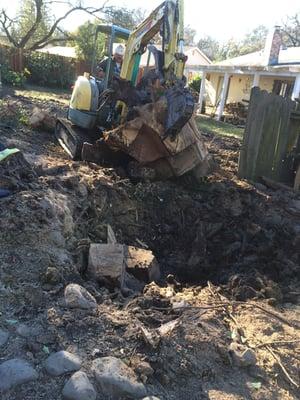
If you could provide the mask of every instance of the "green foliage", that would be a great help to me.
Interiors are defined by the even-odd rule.
[[[210,60],[215,61],[218,59],[220,49],[220,45],[217,40],[216,40],[210,36],[204,36],[199,40],[197,45],[199,48]]]
[[[201,81],[201,77],[202,76],[198,75],[192,79],[189,83],[189,88],[193,91],[199,94],[200,90]]]
[[[241,138],[243,137],[244,129],[236,127],[236,126],[223,122],[219,121],[216,121],[215,119],[204,116],[198,116],[196,119],[197,124],[200,130],[200,131],[224,136],[232,136],[237,138]]]
[[[242,40],[238,41],[232,38],[223,44],[221,44],[216,40],[209,36],[206,36],[200,39],[198,43],[198,47],[213,61],[218,61],[235,57],[253,52],[258,51],[264,48],[265,42],[267,36],[268,30],[264,25],[260,25],[254,29],[254,30],[247,34],[245,36]]]
[[[95,33],[97,24],[90,22],[92,21],[88,21],[79,27],[75,33],[75,43],[76,53],[79,59],[83,60],[90,64],[91,64],[93,57],[94,53]],[[105,35],[99,33],[96,45],[96,61],[102,58],[104,54],[105,50]]]
[[[16,87],[23,87],[27,79],[29,72],[28,70],[24,70],[23,72],[16,72],[10,69],[10,68],[7,63],[3,63],[1,67],[1,77],[2,83]]]
[[[75,79],[76,75],[75,67],[74,62],[71,62],[70,60],[60,56],[52,55],[36,52],[32,52],[25,55],[25,64],[26,68],[30,71],[30,75],[28,81],[35,84],[48,87],[52,87],[67,88],[71,86]]]
[[[17,104],[8,100],[0,100],[0,116],[1,122],[2,122],[10,126],[17,127],[20,125],[28,125],[29,123],[29,118],[27,113],[25,109]]]

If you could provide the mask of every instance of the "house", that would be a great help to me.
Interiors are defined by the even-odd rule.
[[[187,57],[188,57],[186,62],[185,69],[184,73],[188,81],[189,81],[195,77],[195,75],[199,75],[201,67],[211,64],[211,60],[196,46],[190,47],[185,47],[184,52]],[[140,67],[144,69],[147,65],[149,52],[147,50],[141,57]],[[155,65],[153,56],[151,56],[149,62],[149,66],[153,66]],[[160,50],[162,46],[156,45],[157,49]]]
[[[204,97],[208,103],[217,108],[216,117],[219,121],[223,115],[225,104],[234,103],[250,100],[250,96],[251,88],[257,86],[264,90],[294,99],[300,97],[300,47],[296,47],[284,48],[282,45],[281,36],[279,27],[275,27],[269,34],[266,40],[265,48],[263,50],[251,53],[206,66],[201,68],[203,78],[201,84],[199,99],[199,109],[201,110]]]

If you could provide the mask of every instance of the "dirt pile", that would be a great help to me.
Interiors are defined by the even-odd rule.
[[[61,399],[64,386],[69,375],[49,376],[44,366],[49,355],[64,350],[80,357],[82,373],[86,373],[102,398],[106,399],[92,371],[93,360],[103,357],[116,357],[123,360],[145,386],[148,393],[163,399],[264,399],[268,398],[297,399],[299,360],[297,346],[299,339],[299,267],[300,225],[299,196],[293,192],[275,191],[261,184],[252,185],[236,178],[237,159],[240,143],[237,139],[206,136],[207,144],[220,166],[219,170],[196,187],[184,179],[169,181],[131,181],[123,168],[105,168],[93,164],[69,161],[50,133],[34,131],[23,125],[21,129],[10,131],[2,128],[1,141],[6,145],[18,147],[22,152],[0,164],[0,182],[12,190],[12,195],[0,202],[0,298],[1,306],[0,327],[9,337],[0,350],[3,361],[19,357],[30,363],[38,375],[36,380],[11,389],[2,395],[3,400],[22,399]],[[143,292],[131,297],[124,297],[118,289],[109,289],[90,279],[86,273],[87,261],[86,252],[90,243],[107,243],[107,223],[112,227],[119,243],[152,250],[160,265],[163,276],[158,284],[147,285]],[[65,288],[70,284],[79,284],[87,290],[97,304],[90,309],[70,308],[65,299]],[[241,355],[231,353],[235,343],[255,353],[256,361],[241,365]],[[285,365],[292,384],[279,364]]]

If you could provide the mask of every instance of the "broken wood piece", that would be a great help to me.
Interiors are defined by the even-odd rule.
[[[91,244],[89,250],[88,273],[95,279],[99,281],[108,280],[115,285],[120,285],[123,279],[125,272],[124,247],[123,245],[115,243],[110,243],[106,244]]]
[[[118,286],[132,290],[141,291],[145,283],[160,279],[160,270],[159,265],[155,257],[151,251],[130,246],[123,245],[116,243],[116,239],[110,226],[108,224],[107,229],[107,244],[91,244],[89,251],[88,272],[95,280],[114,286]]]
[[[110,244],[117,244],[117,240],[114,232],[110,224],[107,224],[107,243]]]
[[[153,281],[157,281],[160,277],[160,270],[159,265],[152,251],[139,248],[131,246],[125,246],[126,270],[138,279],[146,283],[149,283]]]

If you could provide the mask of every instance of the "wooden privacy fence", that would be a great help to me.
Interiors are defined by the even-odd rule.
[[[238,173],[239,177],[257,181],[260,177],[264,176],[279,182],[292,183],[294,175],[293,169],[293,159],[300,133],[300,108],[298,104],[290,99],[260,90],[258,87],[252,88],[242,148],[240,153]]]

